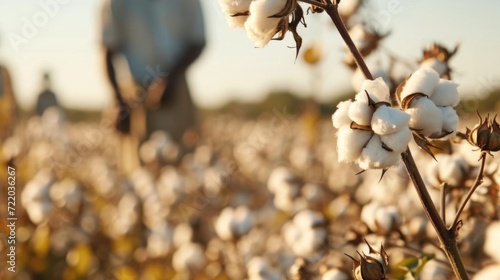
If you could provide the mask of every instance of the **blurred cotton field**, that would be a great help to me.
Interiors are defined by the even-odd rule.
[[[316,118],[315,122],[306,122],[306,115],[264,114],[258,120],[226,115],[209,116],[203,123],[200,137],[189,145],[173,142],[166,132],[157,132],[141,144],[139,156],[144,164],[126,175],[119,170],[116,134],[102,122],[67,122],[58,110],[47,110],[42,117],[32,117],[18,126],[14,134],[2,144],[2,159],[16,158],[18,202],[17,253],[17,279],[352,279],[352,260],[343,253],[357,258],[357,252],[369,253],[368,243],[377,250],[382,244],[389,257],[390,278],[398,279],[425,257],[427,261],[419,279],[450,279],[451,273],[404,169],[400,165],[390,168],[381,179],[381,170],[369,170],[358,175],[359,167],[338,162],[333,126],[329,118]],[[464,224],[458,239],[467,266],[476,279],[497,279],[500,264],[499,186],[500,182],[499,161],[496,157],[489,160],[484,182],[472,198],[462,217]],[[479,152],[474,152],[468,142],[451,144],[436,155],[437,162],[414,146],[415,156],[435,203],[439,205],[440,184],[448,183],[447,214],[452,217],[463,192],[468,189],[477,172]],[[2,251],[7,247],[6,238],[1,238]]]

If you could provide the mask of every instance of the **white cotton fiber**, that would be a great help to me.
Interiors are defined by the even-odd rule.
[[[374,135],[363,150],[360,158],[359,165],[362,169],[379,169],[388,168],[396,164],[399,160],[399,153],[390,152],[382,148],[382,142],[380,136]]]
[[[399,154],[405,151],[412,136],[411,131],[408,127],[406,127],[392,134],[386,135],[382,135],[381,137],[381,141],[388,147],[394,151],[394,152]]]
[[[365,91],[366,90],[371,96],[375,96],[379,101],[388,102],[390,102],[390,93],[389,88],[384,81],[382,77],[380,77],[373,80],[366,80],[362,83],[361,87],[361,91]]]
[[[281,18],[269,18],[272,16],[282,11],[287,3],[287,0],[255,0],[251,1],[250,10],[250,15],[245,24],[245,28],[249,39],[255,42],[256,47],[264,47],[272,38],[275,35],[277,26]]]
[[[449,68],[446,62],[441,61],[436,58],[430,58],[425,60],[420,64],[420,68],[430,68],[436,71],[440,77],[442,76],[449,71]]]
[[[232,16],[236,14],[248,12],[251,4],[252,0],[219,0],[219,5],[226,16],[227,22],[230,27],[243,27],[248,16]]]
[[[457,131],[459,122],[459,118],[455,110],[451,107],[447,106],[448,107],[439,107],[440,112],[441,110],[443,121],[442,130],[445,131],[450,132],[454,132],[450,134],[445,136],[446,139],[455,135]]]
[[[348,114],[349,118],[355,122],[360,125],[369,126],[371,123],[371,121],[374,110],[372,107],[363,102],[359,101],[354,101],[349,107]]]
[[[466,169],[467,165],[464,158],[460,157],[447,155],[442,155],[444,156],[437,157],[438,163],[438,169],[439,179],[444,182],[452,186],[459,186],[465,174]]]
[[[393,229],[398,227],[400,222],[400,215],[398,209],[394,206],[388,206],[384,207],[380,207],[375,213],[375,220],[377,225],[378,231],[382,233],[382,234],[386,234],[390,233]]]
[[[460,96],[457,89],[458,84],[448,80],[441,79],[435,89],[433,95],[429,98],[438,106],[448,106],[455,107],[460,101]]]
[[[338,160],[340,162],[352,162],[358,159],[361,154],[363,148],[369,140],[373,133],[369,131],[354,130],[347,126],[344,126],[339,129],[337,136],[338,136],[337,142]]]
[[[410,78],[406,82],[400,96],[401,100],[403,100],[410,95],[417,93],[422,93],[430,97],[439,81],[439,76],[437,72],[430,68],[421,68],[412,74]]]
[[[372,130],[377,134],[382,135],[391,134],[405,127],[408,127],[410,116],[406,113],[400,110],[391,107],[385,106],[380,106],[374,113],[372,117],[371,124]]]
[[[338,129],[342,126],[346,125],[350,125],[352,121],[348,116],[349,105],[350,106],[352,102],[353,101],[347,100],[349,101],[344,101],[340,102],[337,106],[337,110],[335,112],[332,116],[332,118],[333,126]]]
[[[411,107],[405,111],[411,116],[409,124],[411,128],[416,130],[422,134],[428,136],[441,133],[443,124],[443,119],[441,110],[429,99],[425,97],[421,97],[412,101]]]

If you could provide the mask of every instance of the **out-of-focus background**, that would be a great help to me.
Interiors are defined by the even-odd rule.
[[[52,15],[46,13],[39,2],[27,0],[14,1],[0,0],[0,55],[2,62],[10,67],[13,77],[20,106],[25,110],[33,106],[41,80],[41,70],[50,69],[54,77],[54,86],[61,94],[60,99],[62,104],[70,108],[87,109],[100,109],[111,103],[111,95],[105,80],[100,58],[100,20],[102,1],[97,0],[83,1],[60,1]],[[484,88],[499,86],[499,76],[497,51],[500,46],[500,40],[495,35],[499,20],[496,15],[500,4],[495,1],[484,1],[479,4],[468,1],[453,3],[418,0],[386,1],[368,1],[369,11],[366,18],[381,31],[391,31],[391,35],[382,44],[408,61],[420,59],[422,49],[437,41],[451,48],[457,43],[461,43],[460,53],[451,64],[456,70],[455,80],[461,84],[461,93],[467,95]],[[201,106],[218,106],[232,100],[260,101],[271,91],[288,91],[301,96],[310,95],[309,68],[299,59],[294,63],[295,50],[286,47],[295,45],[290,35],[282,42],[273,42],[262,49],[255,49],[242,29],[229,29],[224,16],[216,1],[202,1],[208,39],[204,53],[188,72],[195,102]],[[325,45],[326,57],[319,67],[322,78],[321,84],[314,93],[314,97],[322,101],[329,101],[339,94],[350,91],[350,72],[340,64],[343,54],[343,43],[325,15],[310,15],[306,18],[309,27],[301,28],[305,46],[314,42],[320,42]]]
[[[433,254],[420,279],[450,279],[450,271],[442,265],[444,257],[438,249],[403,167],[391,168],[379,184],[380,172],[360,172],[355,166],[338,163],[331,117],[339,101],[352,97],[362,78],[346,51],[337,30],[325,14],[305,14],[306,27],[298,26],[304,43],[297,57],[292,33],[282,41],[271,41],[265,48],[255,48],[242,28],[230,28],[217,0],[155,2],[181,6],[185,3],[201,3],[206,45],[190,42],[193,52],[182,53],[183,58],[167,77],[153,65],[141,68],[154,77],[146,84],[134,71],[134,62],[126,51],[113,49],[113,38],[103,44],[103,8],[111,1],[91,0],[0,0],[0,195],[1,279],[350,279],[352,263],[343,253],[356,256],[356,250],[368,252],[363,238],[378,246],[382,241],[391,255],[391,277],[402,280],[406,272],[397,267]],[[356,43],[363,47],[369,67],[390,84],[392,90],[422,64],[435,67],[442,76],[460,84],[461,103],[456,108],[462,119],[461,130],[476,121],[475,111],[499,113],[500,75],[500,38],[498,34],[500,1],[343,0],[341,5],[361,4],[351,13],[342,14]],[[498,242],[500,173],[497,159],[491,161],[486,187],[472,199],[461,235],[464,258],[472,274],[491,266],[499,270],[500,250],[487,249]],[[461,177],[453,192],[459,194],[467,189],[477,170],[477,153],[465,142],[441,145],[444,151],[454,151],[453,162]],[[16,273],[8,272],[9,232],[6,209],[8,166],[15,167]],[[161,21],[163,14],[146,9],[129,10],[131,18],[107,14],[114,25],[133,23],[132,16],[148,18],[151,12]],[[433,196],[439,195],[439,176],[428,170],[422,171],[429,181]],[[431,157],[416,152],[418,164],[436,167]],[[150,2],[122,1],[140,7]],[[458,204],[460,195],[450,197],[450,205]],[[160,41],[165,38],[152,31],[152,37]],[[134,86],[147,84],[147,90]]]

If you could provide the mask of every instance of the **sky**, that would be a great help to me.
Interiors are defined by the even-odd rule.
[[[0,63],[8,67],[13,77],[18,102],[25,109],[31,108],[41,87],[42,71],[48,70],[52,73],[53,87],[62,104],[69,107],[87,109],[101,109],[111,104],[111,92],[105,79],[100,50],[100,12],[103,0],[0,0]],[[337,32],[324,15],[306,15],[307,28],[298,28],[304,40],[304,48],[315,42],[323,43],[326,51],[324,59],[314,71],[299,58],[296,62],[294,44],[290,33],[284,41],[272,41],[264,48],[255,48],[242,29],[229,28],[216,0],[201,0],[204,11],[208,43],[205,51],[189,71],[188,76],[194,100],[199,106],[214,107],[231,100],[259,101],[270,91],[288,90],[304,96],[311,96],[319,100],[326,100],[351,89],[351,71],[341,64],[344,53],[343,44]],[[367,0],[368,7],[366,14],[370,21],[382,30],[391,31],[391,35],[383,41],[382,45],[407,61],[417,61],[422,49],[436,41],[450,48],[460,41],[460,52],[450,61],[454,71],[454,80],[459,83],[461,94],[477,95],[481,98],[495,86],[500,86],[500,18],[497,14],[500,9],[500,1],[493,0],[475,1],[468,0],[448,1],[416,0]],[[369,65],[374,65],[383,58],[383,51],[369,56]],[[54,5],[51,14],[42,8],[49,4]],[[312,81],[317,81],[313,88]]]

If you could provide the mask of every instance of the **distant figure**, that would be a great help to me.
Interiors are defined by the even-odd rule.
[[[7,68],[0,64],[0,142],[2,142],[12,134],[15,126],[16,116],[17,107],[10,74]]]
[[[115,99],[120,109],[116,125],[117,130],[124,134],[140,138],[148,136],[155,130],[163,130],[168,132],[174,140],[180,141],[183,135],[188,129],[196,126],[196,111],[191,99],[186,79],[186,71],[192,62],[196,60],[201,53],[205,45],[205,32],[202,12],[199,0],[157,0],[153,1],[135,0],[105,0],[103,12],[103,41],[106,67],[109,80],[113,88]],[[117,58],[119,54],[125,57],[129,69],[125,69],[133,77],[134,87],[124,87],[122,78],[124,69],[118,68]],[[142,110],[146,120],[134,125]],[[141,134],[145,126],[146,135]]]
[[[57,98],[55,94],[51,89],[51,80],[49,72],[45,72],[43,75],[42,90],[38,96],[37,102],[36,105],[36,113],[38,116],[42,116],[45,110],[51,107],[59,107],[59,102],[58,104]]]

